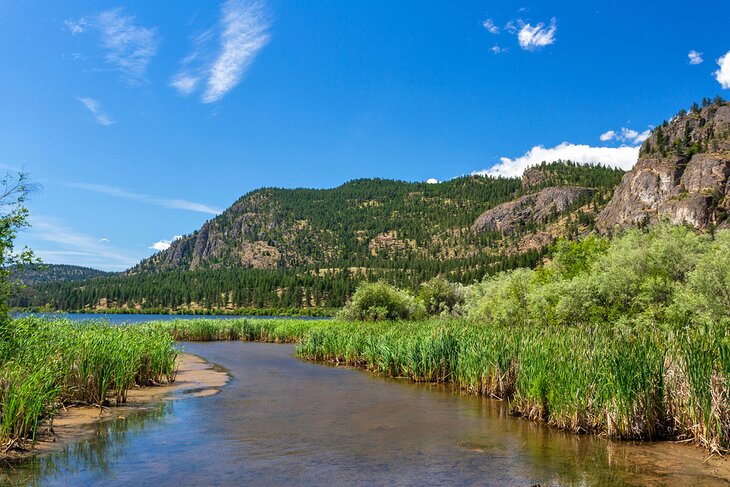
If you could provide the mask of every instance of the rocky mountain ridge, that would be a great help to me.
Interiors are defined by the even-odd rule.
[[[642,145],[638,161],[632,170],[625,174],[609,203],[599,216],[596,223],[597,228],[604,233],[614,228],[655,223],[663,219],[668,220],[675,224],[688,224],[700,230],[728,225],[727,215],[730,208],[730,104],[717,97],[714,101],[705,100],[702,107],[696,105],[688,112],[683,110],[669,122],[665,122],[654,130],[649,138]]]

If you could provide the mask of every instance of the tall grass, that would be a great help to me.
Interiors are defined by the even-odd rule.
[[[41,420],[52,418],[59,407],[75,404],[101,405],[126,402],[129,388],[135,385],[151,385],[173,380],[176,368],[175,362],[178,352],[169,334],[146,325],[131,327],[114,327],[102,322],[74,322],[67,320],[47,320],[31,318],[22,318],[8,322],[0,331],[0,440],[8,447],[16,446],[24,440],[34,440]]]
[[[637,439],[690,438],[718,453],[730,449],[730,343],[726,326],[711,327],[700,333],[695,330],[648,332],[632,328],[514,327],[453,320],[415,323],[326,323],[304,335],[297,349],[299,356],[306,359],[331,361],[363,367],[379,373],[419,381],[453,382],[466,392],[509,400],[512,413],[577,432],[593,432],[617,438]]]
[[[601,434],[615,438],[636,439],[689,438],[717,453],[730,450],[730,327],[726,321],[702,327],[664,328],[619,321],[610,326],[517,326],[454,318],[413,322],[360,322],[296,320],[184,320],[155,322],[146,325],[180,340],[242,340],[297,343],[297,355],[304,359],[331,362],[360,367],[389,376],[419,381],[454,383],[465,392],[507,400],[513,413],[571,431]]]

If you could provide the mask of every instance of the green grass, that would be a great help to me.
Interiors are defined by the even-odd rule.
[[[175,362],[178,352],[173,340],[169,334],[146,325],[131,327],[115,327],[102,322],[74,322],[67,320],[47,320],[31,318],[22,318],[9,321],[0,330],[0,441],[8,447],[19,444],[25,440],[35,440],[39,424],[46,419],[51,419],[60,407],[74,404],[95,405],[126,402],[129,388],[135,385],[152,385],[173,380],[176,369]]]
[[[297,342],[297,356],[308,360],[327,361],[360,367],[389,376],[419,381],[454,383],[465,392],[508,400],[513,413],[571,431],[596,433],[616,438],[639,439],[689,438],[713,451],[724,452],[730,448],[730,333],[726,325],[675,331],[634,326],[588,327],[556,326],[552,327],[491,325],[462,319],[376,323],[292,320],[245,320],[207,320],[158,322],[150,325],[181,340],[250,340],[274,342]]]

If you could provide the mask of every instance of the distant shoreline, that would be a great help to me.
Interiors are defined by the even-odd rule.
[[[132,309],[116,308],[93,310],[86,309],[78,310],[52,310],[37,308],[16,308],[9,311],[14,314],[32,313],[47,314],[56,314],[60,315],[68,314],[110,315],[115,314],[182,315],[209,316],[214,317],[218,316],[261,317],[333,317],[337,313],[337,308],[310,308],[290,309],[268,308],[241,308],[233,310],[192,310],[188,309],[178,310],[152,309]]]

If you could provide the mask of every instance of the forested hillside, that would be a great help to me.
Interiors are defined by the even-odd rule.
[[[61,264],[43,264],[39,265],[26,266],[22,271],[13,270],[11,275],[25,285],[32,285],[50,282],[62,282],[81,281],[91,279],[98,277],[114,275],[111,273],[87,267]]]
[[[72,310],[85,308],[202,309],[340,307],[360,280],[385,280],[410,289],[438,274],[466,284],[504,269],[535,265],[543,256],[548,245],[557,238],[589,232],[624,172],[602,166],[586,166],[569,162],[542,164],[528,171],[526,179],[467,176],[437,184],[415,183],[377,179],[355,180],[333,189],[290,189],[264,188],[247,194],[199,230],[174,242],[170,248],[145,260],[122,275],[97,279],[82,283],[51,283],[39,285],[16,299],[15,306]],[[562,193],[568,185],[575,197],[562,199],[559,206],[539,198],[529,199],[530,211],[526,212],[523,204],[509,206],[509,202],[545,190]],[[514,224],[497,228],[474,225],[487,211],[511,212]]]

